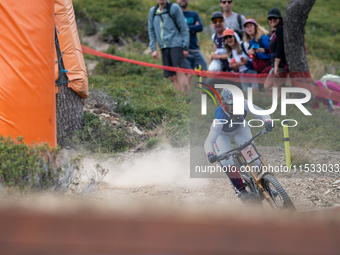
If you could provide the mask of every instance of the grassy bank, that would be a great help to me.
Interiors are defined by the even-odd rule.
[[[208,133],[213,114],[203,119],[199,114],[195,117],[192,113],[200,110],[200,105],[195,103],[195,97],[191,98],[175,90],[168,80],[163,78],[162,70],[153,69],[116,61],[85,56],[90,59],[100,61],[95,70],[98,75],[94,77],[89,77],[90,88],[103,91],[109,95],[117,102],[115,110],[126,120],[133,122],[141,129],[154,129],[161,126],[166,130],[165,135],[172,145],[179,146],[189,143],[189,133],[205,138]],[[137,3],[131,1],[73,0],[77,18],[77,23],[83,34],[101,33],[102,40],[115,44],[107,52],[115,55],[151,63],[161,64],[161,60],[155,60],[148,54],[143,53],[148,46],[147,29],[147,18],[149,8],[157,3],[153,0],[148,0]],[[338,1],[331,0],[326,2],[317,1],[310,14],[306,26],[306,42],[309,64],[313,78],[318,79],[326,73],[340,74],[340,56],[336,42],[339,38],[337,31],[340,24],[337,18]],[[312,117],[305,116],[296,108],[289,107],[286,118],[298,120],[298,126],[290,129],[292,146],[305,147],[314,147],[333,150],[340,150],[339,143],[339,119],[333,115],[326,113],[324,106],[319,110],[307,109],[312,113]],[[287,2],[267,1],[255,0],[251,2],[239,1],[235,3],[235,11],[243,14],[248,18],[254,18],[262,25],[267,27],[266,18],[268,9],[274,6],[280,8],[283,13]],[[205,26],[209,26],[211,13],[220,9],[218,1],[214,0],[201,1],[190,0],[190,9],[198,11]],[[278,124],[272,134],[259,141],[259,145],[282,146],[282,128]],[[208,30],[199,34],[199,41],[202,53],[207,59],[213,48],[210,34]],[[271,105],[271,100],[260,95],[255,98],[255,103],[265,109],[269,109]],[[284,119],[280,114],[280,105],[272,117],[278,119]],[[189,119],[192,123],[190,131]],[[212,104],[209,109],[215,109]],[[253,133],[260,129],[253,129]]]
[[[329,113],[325,113],[326,107],[320,104],[320,109],[312,109],[311,107],[305,106],[312,116],[306,116],[294,105],[287,105],[287,112],[286,116],[281,116],[281,102],[279,99],[276,111],[270,115],[272,119],[276,119],[281,121],[275,121],[275,127],[269,135],[264,136],[256,142],[258,145],[269,146],[278,146],[283,147],[283,129],[280,122],[286,119],[292,119],[297,121],[296,127],[289,128],[291,142],[291,146],[301,148],[315,148],[340,151],[340,118]],[[191,107],[191,135],[192,143],[204,141],[210,129],[216,107],[212,101],[208,98],[208,114],[205,116],[200,115],[201,105],[199,91],[196,91],[192,98]],[[254,104],[264,109],[270,109],[272,105],[272,100],[263,93],[256,93],[254,96]],[[263,127],[256,128],[251,128],[252,134],[255,134],[263,129]],[[249,113],[248,113],[246,120],[257,119]],[[259,122],[255,122],[251,125],[259,125]],[[290,125],[295,125],[295,123],[290,120]]]
[[[74,0],[73,2],[76,14],[78,25],[85,30],[86,33],[95,33],[103,30],[103,40],[108,40],[111,35],[111,42],[118,42],[120,37],[126,38],[131,38],[136,41],[148,42],[147,27],[148,10],[157,3],[153,0],[145,0],[137,3],[131,0]],[[310,12],[306,25],[306,46],[309,54],[323,60],[340,62],[340,52],[336,43],[340,41],[340,34],[338,33],[340,25],[340,21],[338,18],[338,12],[340,5],[339,0],[329,0],[327,1],[317,1]],[[235,1],[233,10],[246,16],[246,18],[254,18],[263,26],[268,28],[266,17],[268,10],[272,7],[278,7],[284,16],[285,6],[290,1],[283,1],[269,0],[265,1],[259,0],[251,1]],[[205,26],[210,25],[210,16],[213,11],[220,11],[219,0],[207,0],[203,1],[195,0],[190,0],[189,8],[198,12]]]

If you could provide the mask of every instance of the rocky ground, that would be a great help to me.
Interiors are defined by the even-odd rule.
[[[89,197],[94,200],[112,204],[127,205],[143,201],[159,204],[187,205],[207,207],[238,207],[243,206],[235,194],[228,179],[224,178],[190,178],[190,147],[172,149],[166,146],[162,148],[141,152],[131,151],[119,154],[115,157],[109,157],[100,161],[100,166],[110,170],[98,187]],[[296,207],[300,211],[340,205],[340,173],[316,173],[295,171],[288,173],[275,173],[276,176],[291,198]],[[285,164],[283,148],[258,147],[268,164],[275,165]],[[316,163],[339,164],[340,152],[330,154],[326,151],[314,149],[310,151]],[[86,158],[83,162],[85,168],[98,163],[98,159]]]
[[[143,144],[134,149],[114,156],[110,155],[104,156],[100,159],[96,157],[84,157],[83,162],[85,169],[90,171],[93,166],[99,163],[103,168],[107,169],[108,173],[95,191],[90,195],[91,199],[108,203],[129,205],[135,202],[146,201],[153,203],[170,203],[178,206],[190,204],[194,205],[214,207],[224,207],[243,206],[233,190],[230,182],[223,173],[214,178],[190,178],[190,157],[198,156],[201,165],[209,165],[202,148],[192,149],[190,154],[190,146],[183,148],[172,148],[168,145],[162,145],[156,149],[150,151]],[[300,149],[292,148],[292,156],[299,162],[313,164],[317,171],[319,163],[323,167],[332,165],[337,172],[315,172],[312,165],[309,171],[299,167],[289,172],[276,172],[275,174],[299,211],[340,205],[340,152],[332,152],[316,149]],[[111,122],[113,128],[119,128],[123,125],[129,129],[132,134],[140,136],[140,141],[146,141],[149,137],[159,136],[157,129],[153,131],[145,130],[140,130],[131,123],[122,120],[120,115],[112,111],[115,103],[102,92],[91,92],[84,106],[84,110],[99,115],[103,119]],[[258,147],[259,151],[269,166],[286,166],[284,149],[279,147]]]

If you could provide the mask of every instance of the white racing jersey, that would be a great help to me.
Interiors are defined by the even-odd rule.
[[[232,119],[222,108],[220,105],[215,111],[215,115],[213,123],[211,125],[209,134],[205,141],[204,148],[206,154],[214,151],[214,145],[219,135],[228,135],[232,136],[237,133],[238,130],[242,128],[249,128],[249,127],[245,119],[249,111],[254,117],[255,117],[261,120],[265,123],[266,121],[271,120],[270,115],[261,115],[253,114],[249,109],[248,105],[248,101],[244,98],[244,113],[237,121]],[[264,110],[257,106],[253,105],[256,110]]]

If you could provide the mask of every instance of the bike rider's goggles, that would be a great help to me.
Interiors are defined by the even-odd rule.
[[[223,106],[226,111],[230,113],[233,113],[233,106],[234,105],[225,103]]]

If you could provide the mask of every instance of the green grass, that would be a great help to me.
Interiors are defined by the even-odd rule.
[[[122,124],[120,128],[116,128],[111,125],[109,121],[101,120],[97,115],[90,113],[85,112],[84,117],[84,124],[83,129],[74,132],[73,141],[75,145],[81,146],[91,152],[104,153],[121,152],[133,147],[138,144],[138,138],[131,134],[128,129]]]
[[[151,138],[147,141],[146,148],[152,149],[157,147],[158,146],[163,142],[164,142],[162,138],[158,137],[153,137],[155,138]]]
[[[164,122],[167,136],[173,146],[178,146],[188,144],[189,124],[189,97],[180,92],[175,91],[172,85],[166,79],[161,79],[151,78],[147,76],[134,75],[124,76],[104,76],[89,77],[89,82],[96,89],[101,89],[115,99],[117,103],[115,111],[119,113],[125,120],[133,122],[140,128],[152,129],[163,126]]]
[[[272,119],[278,119],[282,121],[285,119],[293,119],[298,122],[298,126],[289,128],[289,133],[291,141],[290,146],[308,149],[315,148],[340,151],[340,118],[329,113],[325,113],[326,108],[320,104],[320,109],[312,109],[307,106],[305,106],[312,116],[306,116],[294,105],[287,105],[287,116],[281,116],[281,103],[279,99],[277,109],[271,116]],[[200,101],[199,92],[195,92],[191,105],[191,140],[192,144],[195,145],[203,140],[204,141],[209,132],[213,119],[215,107],[212,100],[208,99],[208,115],[204,116],[200,116]],[[283,147],[283,128],[280,122],[275,121],[276,125],[273,131],[262,137],[256,141],[257,145],[270,146],[278,146]],[[271,98],[267,98],[263,93],[254,96],[254,104],[264,109],[269,109],[272,103]],[[253,135],[261,131],[264,127],[258,128],[250,128]],[[247,120],[256,119],[255,117],[248,113]],[[294,124],[292,121],[290,125]]]
[[[212,103],[207,109],[212,113],[207,116],[200,116],[200,106],[196,97],[189,98],[182,93],[175,90],[168,80],[164,78],[161,70],[144,67],[101,58],[96,69],[99,76],[89,78],[90,87],[103,90],[114,98],[118,104],[115,111],[120,113],[124,119],[135,122],[138,127],[152,129],[161,126],[165,128],[166,138],[174,145],[180,146],[188,143],[190,132],[192,141],[204,139],[208,133],[215,107]],[[93,26],[86,30],[87,25],[96,24],[96,32],[102,30],[103,37],[113,36],[114,41],[120,36],[130,43],[123,48],[114,46],[109,49],[108,53],[127,58],[161,65],[161,60],[155,60],[150,56],[142,53],[147,47],[147,18],[149,8],[157,3],[153,0],[147,0],[138,2],[127,0],[74,0],[73,2],[81,30],[85,30],[82,34],[89,34]],[[308,58],[313,78],[318,79],[327,72],[340,75],[340,51],[336,49],[339,38],[338,31],[340,24],[338,17],[339,4],[338,0],[317,1],[309,15],[306,26],[306,45],[308,52]],[[325,114],[325,107],[318,110],[309,109],[313,117],[304,116],[295,106],[288,106],[286,118],[299,120],[298,126],[290,129],[291,145],[299,147],[314,147],[332,150],[340,150],[340,143],[339,119],[330,114]],[[234,11],[244,14],[248,18],[254,18],[263,26],[268,28],[266,19],[268,10],[272,7],[278,7],[283,14],[288,1],[255,1],[235,1]],[[198,11],[203,22],[206,26],[210,24],[210,16],[213,11],[221,10],[217,0],[191,0],[189,6],[191,10]],[[257,144],[271,146],[283,146],[282,137],[282,128],[279,123],[273,132],[258,140]],[[207,59],[213,48],[210,35],[205,33],[199,33],[199,41],[202,51]],[[271,100],[259,97],[254,99],[256,104],[265,109],[270,108]],[[283,120],[279,107],[272,117]],[[255,134],[261,128],[254,128],[251,133]]]
[[[104,58],[100,58],[99,63],[96,67],[96,72],[101,75],[117,76],[121,77],[124,76],[137,75],[151,77],[149,78],[162,79],[163,77],[163,71],[153,68],[144,67],[144,66],[127,63]],[[107,51],[107,53],[121,57],[134,60],[156,64],[161,64],[161,61],[153,59],[151,55],[143,54],[143,49],[147,47],[143,44],[134,42],[136,43],[131,43],[126,46],[123,51],[117,51],[115,46],[111,46]]]
[[[97,24],[97,32],[102,28],[104,38],[110,35],[116,38],[120,36],[126,38],[136,38],[144,42],[148,43],[147,30],[147,19],[149,9],[157,3],[153,0],[144,0],[137,3],[131,0],[74,0],[73,2],[77,19],[81,23],[91,22]],[[325,59],[340,62],[340,52],[337,45],[340,40],[340,34],[338,33],[340,28],[340,19],[338,19],[340,6],[339,0],[329,0],[327,1],[317,1],[310,12],[306,25],[306,44],[309,54],[320,59]],[[272,7],[278,7],[281,11],[283,16],[288,1],[266,0],[255,0],[251,1],[235,1],[233,10],[246,16],[246,18],[254,18],[263,26],[268,27],[266,18],[268,10]],[[189,6],[190,10],[194,10],[199,13],[204,25],[210,25],[210,16],[213,11],[220,11],[219,0],[191,0]]]

